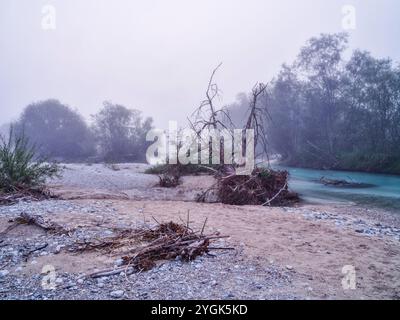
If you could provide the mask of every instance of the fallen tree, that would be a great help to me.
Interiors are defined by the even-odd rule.
[[[372,184],[362,183],[351,181],[344,180],[330,179],[323,177],[321,177],[318,181],[323,184],[327,186],[339,187],[346,188],[370,188],[376,186]]]
[[[233,205],[257,205],[272,206],[288,205],[299,200],[298,195],[288,190],[288,171],[275,171],[271,169],[268,156],[268,144],[265,126],[270,117],[266,103],[268,95],[268,84],[258,83],[252,89],[248,107],[248,117],[241,129],[237,129],[233,123],[226,107],[217,108],[217,99],[220,91],[213,79],[220,65],[212,73],[206,92],[206,98],[195,111],[189,120],[192,142],[186,153],[192,157],[189,162],[201,160],[202,165],[192,163],[188,165],[176,164],[167,164],[151,170],[152,171],[162,170],[159,186],[172,187],[178,185],[180,176],[184,175],[185,168],[198,168],[214,175],[217,181],[213,186],[198,196],[197,201],[202,202],[220,202]],[[267,159],[257,166],[254,159]],[[177,143],[177,152],[180,151],[181,144]]]

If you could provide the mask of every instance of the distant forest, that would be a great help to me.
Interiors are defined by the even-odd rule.
[[[97,162],[103,161],[108,162],[145,162],[145,154],[149,144],[145,138],[147,133],[152,127],[152,118],[143,119],[140,111],[116,104],[106,102],[98,113],[92,116],[92,122],[90,126],[77,111],[62,103],[57,100],[51,99],[31,104],[24,109],[17,122],[11,124],[12,132],[18,136],[23,135],[34,145],[40,156],[54,160],[70,162],[88,161]]]
[[[400,174],[400,66],[393,63],[389,58],[381,59],[374,58],[369,52],[355,50],[347,61],[344,58],[348,40],[347,34],[323,34],[319,37],[310,39],[300,52],[294,63],[283,65],[281,71],[269,85],[268,93],[260,103],[269,115],[266,124],[271,152],[279,155],[281,163],[291,166],[324,169],[337,169]],[[248,96],[243,94],[238,97],[238,101],[230,107],[232,117],[238,121],[243,118],[243,112],[248,104]]]
[[[270,153],[278,156],[284,165],[323,169],[337,169],[400,174],[400,66],[392,62],[389,58],[381,59],[374,58],[369,52],[356,50],[345,60],[348,41],[348,34],[323,34],[308,41],[292,64],[284,64],[280,72],[269,84],[266,94],[258,102],[268,116],[265,121],[265,125]],[[121,105],[105,102],[101,110],[93,116],[90,125],[73,109],[57,100],[48,100],[28,105],[13,126],[14,130],[24,133],[39,149],[42,155],[62,161],[108,161],[112,162],[145,161],[145,154],[149,143],[145,141],[146,134],[152,127],[152,118],[143,119],[140,111],[127,108]],[[240,125],[249,104],[250,95],[240,94],[236,102],[228,107],[233,121]]]

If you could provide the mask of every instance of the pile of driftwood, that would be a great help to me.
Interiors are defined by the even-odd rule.
[[[215,176],[217,182],[204,192],[198,195],[197,202],[210,202],[210,199],[216,199],[212,202],[219,202],[231,205],[252,205],[275,206],[285,206],[294,204],[300,200],[298,194],[289,190],[288,185],[288,177],[289,175],[287,171],[275,171],[271,169],[256,167],[250,175],[238,175],[228,170],[220,170]]]
[[[217,185],[217,193],[220,200],[223,204],[238,205],[249,205],[278,206],[287,205],[292,203],[298,201],[298,195],[288,190],[288,171],[275,171],[270,169],[260,168],[256,168],[250,176],[232,175],[219,178]]]
[[[100,240],[88,241],[77,243],[68,250],[74,252],[95,251],[122,256],[121,260],[122,262],[120,267],[99,271],[88,276],[94,278],[113,275],[123,272],[129,273],[145,271],[153,268],[160,262],[167,260],[175,260],[177,257],[183,261],[191,261],[204,254],[211,255],[210,250],[233,250],[233,248],[210,247],[211,241],[227,237],[216,234],[210,235],[204,235],[205,221],[202,230],[196,232],[190,228],[189,223],[185,224],[179,224],[172,222],[159,224],[156,227],[143,230],[125,230],[121,231],[115,236]]]
[[[149,243],[134,250],[123,257],[123,264],[127,266],[132,266],[138,270],[148,270],[154,267],[157,261],[168,260],[173,260],[178,257],[184,261],[191,261],[204,254],[208,253],[210,249],[210,242],[214,239],[218,239],[223,237],[217,235],[209,236],[203,235],[203,230],[200,234],[195,232],[186,226],[170,222],[171,223],[161,224],[155,229],[144,232],[141,236],[141,240]]]

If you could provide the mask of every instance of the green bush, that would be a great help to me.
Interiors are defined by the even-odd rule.
[[[50,178],[58,175],[60,170],[58,165],[54,163],[48,163],[42,158],[37,158],[36,155],[35,147],[30,145],[28,140],[23,133],[16,135],[11,128],[8,138],[0,136],[0,192],[7,193],[33,189],[39,189],[44,188],[45,184],[46,178]]]

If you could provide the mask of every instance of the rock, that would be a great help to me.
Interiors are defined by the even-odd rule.
[[[294,269],[293,266],[289,265],[287,265],[286,268],[288,270],[293,270]]]
[[[117,299],[119,299],[123,297],[124,295],[124,291],[122,290],[115,290],[117,291],[112,291],[110,294],[111,297]]]
[[[0,273],[0,278],[3,277],[7,276],[10,272],[7,270],[1,270]]]
[[[62,245],[58,245],[58,247],[57,245],[54,251],[55,254],[59,254],[61,251],[63,247]]]
[[[114,262],[115,266],[119,267],[123,265],[124,262],[123,259],[119,258],[121,259],[118,259]]]

